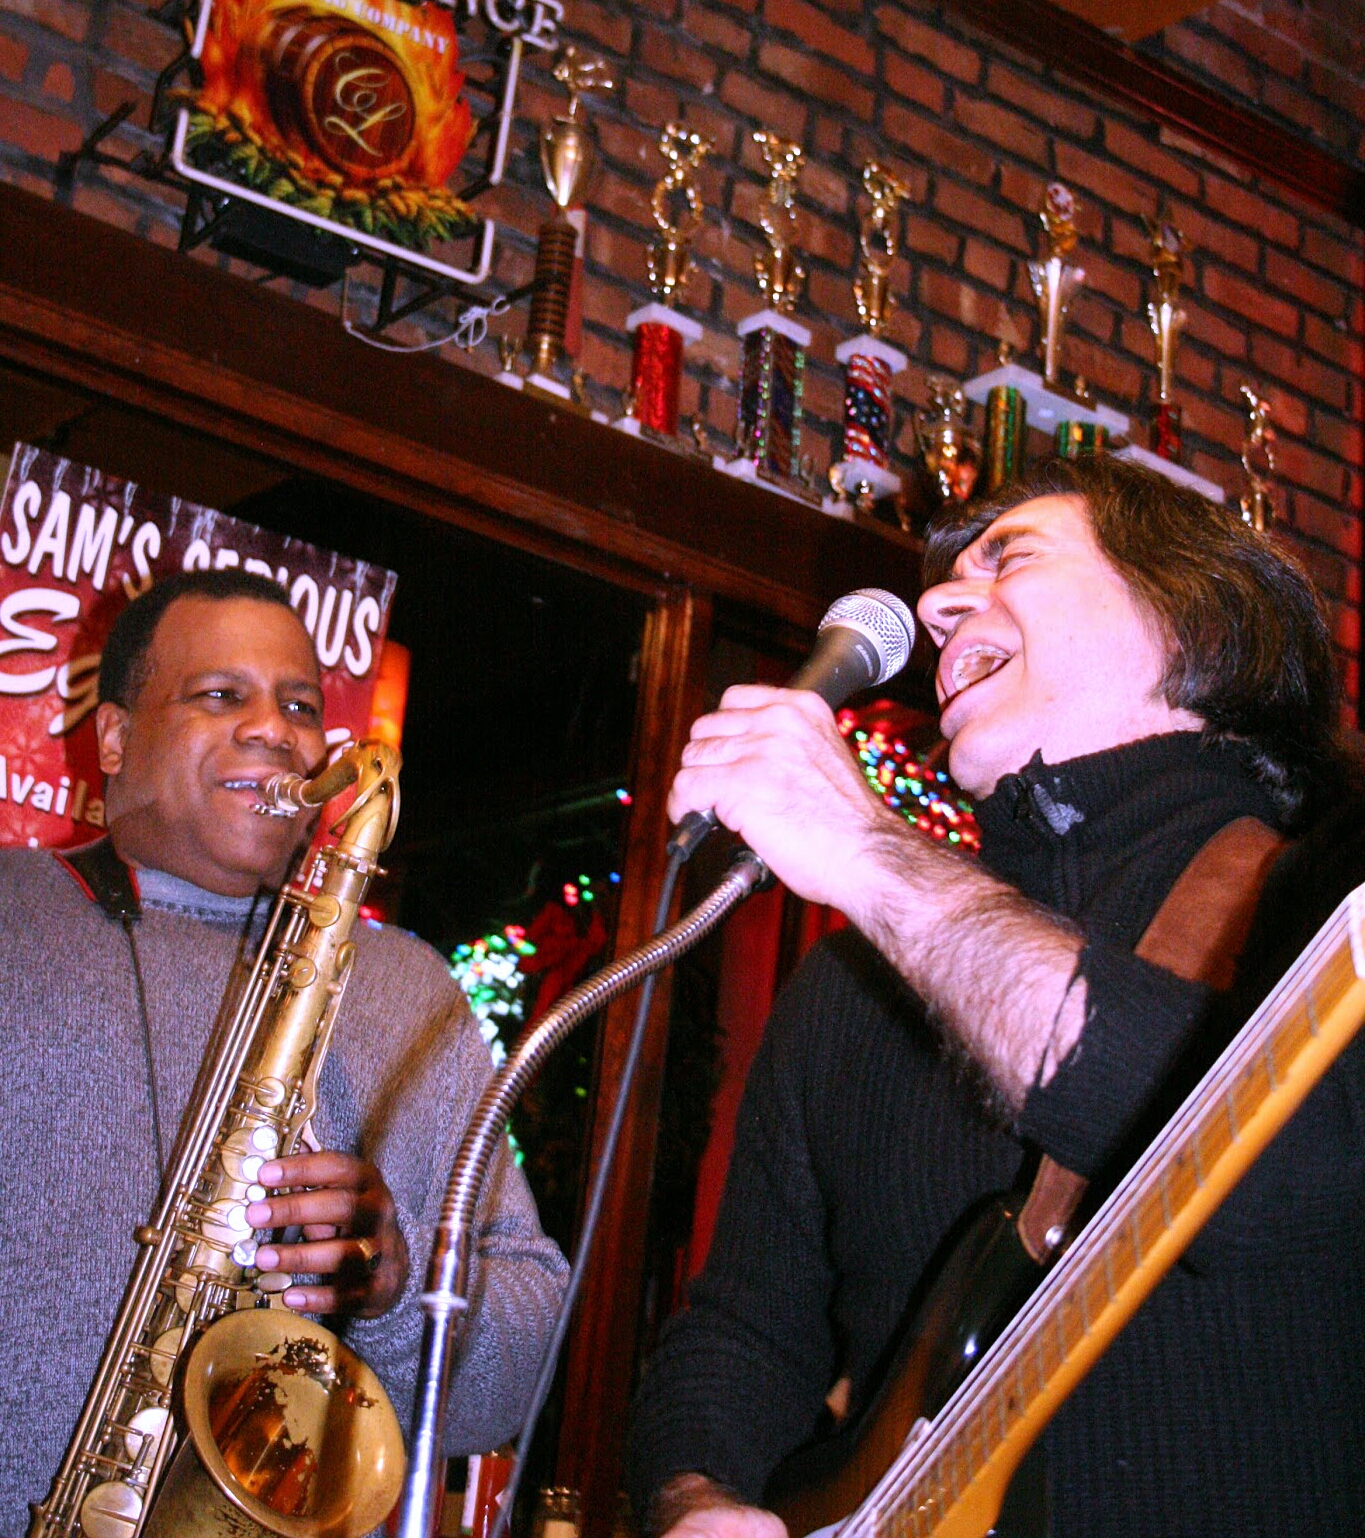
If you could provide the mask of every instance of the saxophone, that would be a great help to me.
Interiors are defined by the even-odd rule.
[[[354,745],[313,780],[280,773],[261,786],[261,814],[282,816],[320,805],[354,783],[356,798],[334,828],[339,841],[319,853],[307,880],[282,890],[237,1006],[218,1024],[191,1094],[166,1182],[153,1217],[135,1231],[138,1256],[87,1400],[46,1503],[36,1507],[28,1538],[255,1538],[263,1532],[289,1538],[359,1538],[383,1520],[397,1498],[403,1475],[402,1437],[395,1413],[373,1371],[332,1334],[257,1290],[257,1235],[246,1221],[245,1207],[266,1194],[255,1180],[262,1163],[295,1152],[316,1101],[316,1084],[356,949],[351,936],[362,897],[397,824],[399,755],[382,743]]]

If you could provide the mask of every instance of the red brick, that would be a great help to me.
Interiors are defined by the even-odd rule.
[[[23,42],[0,32],[0,76],[17,83],[22,78],[29,54],[28,46]]]
[[[1049,177],[1004,162],[1001,166],[997,187],[1002,200],[1027,213],[1026,221],[1029,237],[1040,234],[1038,214],[1043,204]]]
[[[991,61],[987,66],[986,87],[988,93],[1010,102],[1045,124],[1054,131],[1064,132],[1073,138],[1083,141],[1093,138],[1098,118],[1094,110],[1063,95],[1055,89],[1039,84],[997,61]]]
[[[633,31],[629,14],[624,8],[600,3],[595,0],[574,0],[570,16],[571,26],[565,29],[576,38],[584,38],[600,47],[622,55],[629,55]]]
[[[1186,433],[1193,433],[1238,453],[1245,436],[1246,422],[1243,413],[1227,409],[1200,396],[1190,396],[1182,401],[1183,411],[1183,423]]]
[[[965,143],[958,133],[940,127],[938,123],[893,102],[885,102],[882,108],[882,131],[892,139],[907,146],[920,158],[935,166],[949,166],[954,174],[985,186],[993,179],[996,163],[995,157],[983,149]]]
[[[1346,313],[1348,294],[1343,284],[1321,275],[1294,258],[1286,256],[1274,250],[1266,252],[1266,278],[1279,291],[1331,318],[1340,318]]]
[[[1319,447],[1354,465],[1365,465],[1365,430],[1359,422],[1345,421],[1331,417],[1324,413],[1318,413],[1315,432],[1312,441]],[[1307,436],[1306,426],[1296,432],[1298,436]],[[1295,431],[1289,424],[1286,418],[1286,430]],[[1279,403],[1277,396],[1277,411]]]
[[[852,180],[846,167],[833,169],[808,157],[801,168],[800,185],[802,197],[832,214],[845,215],[849,210],[855,186],[860,185]]]
[[[1304,353],[1301,349],[1290,346],[1273,337],[1258,333],[1251,338],[1250,355],[1252,364],[1268,376],[1340,412],[1349,409],[1350,381],[1347,375]]]
[[[1184,203],[1173,205],[1172,214],[1177,226],[1188,239],[1190,258],[1201,252],[1208,252],[1251,273],[1259,272],[1262,243],[1253,236],[1221,220],[1208,217],[1199,207]],[[1189,273],[1191,263],[1187,260],[1185,270]]]
[[[1360,339],[1310,313],[1303,316],[1304,323],[1303,340],[1309,350],[1351,372],[1360,373],[1365,367],[1365,352]]]
[[[1346,468],[1339,462],[1319,453],[1297,440],[1281,435],[1276,446],[1276,473],[1285,480],[1306,488],[1329,500],[1341,500],[1346,494]]]
[[[1209,208],[1254,231],[1264,239],[1292,250],[1299,246],[1300,224],[1296,217],[1255,192],[1216,177],[1206,176],[1204,199]]]
[[[1149,183],[1116,168],[1112,162],[1090,154],[1060,139],[1055,145],[1055,163],[1058,177],[1069,185],[1080,188],[1105,203],[1132,213],[1152,212],[1153,191]]]
[[[1067,334],[1081,332],[1109,347],[1116,343],[1117,319],[1112,308],[1100,301],[1094,294],[1082,289],[1077,295],[1070,308],[1067,323]]]
[[[946,102],[946,88],[941,76],[894,53],[888,53],[884,59],[883,80],[885,91],[901,99],[911,101],[936,114],[943,113]]]
[[[1091,292],[1101,294],[1113,300],[1124,310],[1131,312],[1139,310],[1144,298],[1144,286],[1131,271],[1112,262],[1098,251],[1090,250],[1079,254],[1086,273],[1085,288]]]
[[[681,98],[676,88],[666,87],[658,82],[628,77],[625,82],[624,103],[627,111],[640,121],[661,127],[666,123],[682,116]],[[519,113],[528,110],[518,103]]]
[[[1288,499],[1291,505],[1291,520],[1294,528],[1304,536],[1326,545],[1351,560],[1358,560],[1361,553],[1361,521],[1338,504],[1321,500],[1304,491],[1294,490]]]
[[[1264,285],[1243,278],[1223,268],[1206,262],[1202,272],[1202,285],[1204,293],[1211,301],[1232,311],[1249,324],[1264,327],[1289,337],[1297,336],[1299,330],[1300,312],[1297,306],[1266,292]]]
[[[1309,93],[1327,101],[1358,122],[1365,119],[1365,87],[1358,78],[1314,61],[1309,61],[1306,66],[1305,81]]]
[[[860,73],[870,74],[875,70],[876,56],[871,46],[849,26],[838,23],[824,11],[804,0],[765,0],[764,19],[770,29],[791,33],[810,49],[837,61]]]
[[[120,76],[96,67],[92,73],[91,90],[94,103],[101,116],[108,116],[129,102],[136,104],[129,120],[131,125],[144,128],[149,124],[151,105],[151,91]]]
[[[640,61],[648,67],[671,78],[679,80],[699,91],[708,92],[714,88],[717,66],[705,53],[656,28],[646,27],[642,32],[639,53]]]
[[[1012,259],[1008,253],[972,236],[967,240],[963,260],[964,270],[971,276],[1002,292],[1008,292],[1012,267]]]
[[[108,53],[139,65],[155,74],[163,70],[178,53],[179,43],[176,31],[154,20],[144,11],[125,5],[110,6],[102,41],[104,50]]]
[[[759,69],[810,96],[822,104],[840,106],[870,122],[876,98],[872,89],[858,83],[841,67],[829,64],[795,49],[774,43],[763,43],[759,51]]]
[[[814,152],[834,158],[842,155],[843,151],[844,127],[840,122],[829,116],[817,118],[811,139],[811,146]]]
[[[745,116],[785,137],[799,139],[804,137],[807,119],[806,108],[789,94],[765,87],[742,70],[734,69],[727,73],[721,85],[720,94],[723,103]]]
[[[40,26],[73,41],[83,41],[88,35],[93,6],[80,0],[5,0],[4,9],[35,22]]]
[[[1329,619],[1332,638],[1335,645],[1350,655],[1358,654],[1360,643],[1360,617],[1357,609],[1342,602],[1334,602],[1329,605]]]
[[[1062,354],[1062,367],[1065,373],[1083,376],[1096,391],[1100,400],[1125,409],[1139,397],[1143,382],[1150,370],[1140,368],[1111,349],[1100,345],[1073,331],[1067,335]]]
[[[1326,550],[1301,541],[1296,544],[1295,553],[1319,593],[1328,596],[1340,594],[1345,587],[1346,567],[1341,558]],[[1277,499],[1277,504],[1283,501],[1282,493]]]
[[[934,208],[946,217],[974,232],[1026,253],[1028,249],[1021,219],[1016,213],[958,184],[945,179],[939,182],[934,195]]]
[[[931,335],[931,359],[936,368],[943,370],[956,377],[964,376],[969,365],[970,355],[970,343],[960,333],[946,330],[940,327],[934,329]]]
[[[1003,296],[966,283],[956,277],[926,268],[919,273],[918,295],[921,302],[938,313],[956,320],[970,329],[994,337],[999,335],[1008,313]]]
[[[17,99],[9,98],[4,103],[4,139],[9,146],[37,157],[49,165],[54,165],[59,153],[76,149],[82,141],[83,135],[79,126],[69,119],[39,109]]]
[[[1118,159],[1140,172],[1165,189],[1190,197],[1198,196],[1202,180],[1200,175],[1144,133],[1136,132],[1117,119],[1107,118],[1104,125],[1105,147]]]
[[[1231,44],[1253,59],[1279,73],[1297,77],[1302,67],[1302,59],[1297,49],[1286,48],[1282,39],[1248,16],[1228,5],[1212,5],[1200,12],[1201,23],[1216,30]]]
[[[1019,114],[988,100],[975,99],[958,92],[954,107],[954,116],[968,131],[988,140],[1011,154],[1045,168],[1049,167],[1049,135],[1031,124]]]
[[[910,212],[905,220],[905,239],[907,249],[921,256],[929,256],[948,266],[955,266],[958,260],[962,242],[961,237],[945,227],[939,220]]]
[[[1343,136],[1338,118],[1321,100],[1308,95],[1298,86],[1272,78],[1266,81],[1262,99],[1266,110],[1277,114],[1313,134],[1329,142],[1338,142]]]
[[[54,62],[48,68],[44,76],[41,87],[42,93],[65,103],[71,103],[75,93],[75,81],[70,65],[64,62]]]
[[[1365,248],[1359,235],[1351,242],[1338,239],[1313,226],[1305,226],[1302,235],[1301,253],[1305,260],[1330,272],[1357,288],[1365,284]]]
[[[1263,388],[1271,403],[1270,417],[1280,434],[1308,440],[1310,414],[1307,401],[1267,381],[1268,389]],[[1240,391],[1241,380],[1231,377],[1232,371],[1225,379],[1223,394],[1225,399],[1237,409],[1245,410],[1245,403]],[[1328,440],[1326,433],[1320,430],[1315,439],[1318,446],[1340,455],[1341,449]],[[1329,424],[1324,422],[1321,427],[1326,428]]]
[[[1214,37],[1199,34],[1184,26],[1167,28],[1163,36],[1165,47],[1178,58],[1215,78],[1244,100],[1254,102],[1259,99],[1257,76],[1240,50],[1229,46]]]
[[[938,27],[925,23],[898,6],[882,5],[875,14],[878,28],[906,53],[926,60],[941,71],[967,83],[975,84],[981,77],[981,58],[975,49],[949,36]]]
[[[684,5],[684,27],[688,35],[700,43],[720,49],[739,58],[749,57],[753,43],[753,31],[751,27],[709,7],[688,1]]]

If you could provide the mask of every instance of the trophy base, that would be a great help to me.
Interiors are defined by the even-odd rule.
[[[1073,397],[1057,392],[1048,386],[1042,376],[1011,363],[967,381],[962,390],[968,399],[984,404],[992,388],[1001,385],[1010,385],[1017,389],[1025,401],[1030,424],[1050,434],[1063,421],[1103,427],[1113,436],[1126,435],[1130,425],[1128,417],[1105,406],[1087,406]]]
[[[814,489],[794,477],[779,475],[773,472],[762,470],[750,459],[742,457],[728,458],[717,454],[711,459],[714,467],[738,479],[745,480],[767,488],[789,498],[817,508],[822,506],[822,496]]]
[[[522,390],[525,385],[525,377],[509,370],[502,370],[493,376],[496,382],[517,390]]]
[[[823,498],[822,510],[833,516],[852,518],[857,509],[870,513],[875,505],[899,494],[903,483],[901,477],[887,468],[861,458],[847,457],[832,465],[829,472],[829,480],[837,495]]]
[[[1116,457],[1137,464],[1161,474],[1174,483],[1193,489],[1215,504],[1222,505],[1226,502],[1226,493],[1222,487],[1186,468],[1137,445],[1129,445],[1116,451]]]
[[[528,393],[538,394],[558,402],[571,402],[572,396],[569,387],[548,376],[537,371],[532,373],[526,378],[524,387]]]

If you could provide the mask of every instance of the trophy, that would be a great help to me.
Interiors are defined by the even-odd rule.
[[[859,271],[854,283],[855,302],[864,333],[839,345],[834,356],[846,368],[841,456],[828,475],[837,498],[862,506],[898,492],[901,488],[901,478],[889,469],[892,430],[891,379],[908,365],[906,355],[879,338],[895,303],[889,289],[889,274],[899,248],[899,208],[909,196],[908,188],[873,161],[864,166],[862,181],[872,205],[861,221]]]
[[[736,331],[745,344],[737,435],[739,454],[724,467],[734,475],[776,481],[782,489],[806,499],[808,493],[797,485],[805,355],[812,333],[791,318],[805,275],[794,246],[796,179],[804,156],[800,146],[761,129],[752,134],[769,168],[769,187],[759,219],[769,248],[755,257],[756,279],[768,304],[739,323]]]
[[[1085,270],[1064,260],[1076,249],[1077,237],[1075,222],[1076,204],[1072,193],[1059,182],[1048,185],[1040,217],[1046,235],[1047,253],[1045,258],[1028,264],[1029,275],[1038,306],[1043,341],[1044,381],[1049,388],[1057,383],[1064,323],[1071,300],[1085,280]]]
[[[690,245],[702,222],[703,205],[694,174],[713,146],[711,141],[673,121],[665,126],[658,146],[669,167],[652,192],[651,205],[654,220],[661,233],[648,255],[647,274],[656,301],[635,310],[626,318],[627,329],[635,334],[632,376],[627,408],[615,425],[635,434],[643,428],[671,439],[677,434],[682,353],[685,343],[700,340],[703,328],[693,319],[679,315],[674,307],[685,287],[691,266]]]
[[[551,376],[555,364],[565,347],[569,323],[578,319],[574,296],[580,284],[585,217],[581,202],[596,158],[590,131],[580,112],[583,97],[590,92],[611,90],[614,83],[603,60],[581,57],[571,44],[564,48],[552,72],[571,97],[567,114],[547,124],[540,135],[540,157],[545,183],[555,205],[555,212],[540,229],[526,342],[534,368],[528,383],[567,399],[570,391]]]
[[[1186,313],[1176,305],[1181,280],[1184,237],[1164,210],[1158,212],[1157,218],[1146,220],[1151,241],[1151,257],[1157,297],[1147,305],[1149,324],[1155,339],[1159,375],[1157,411],[1150,428],[1149,447],[1161,458],[1176,462],[1182,457],[1181,408],[1172,398],[1172,379],[1175,348],[1186,321]]]
[[[1240,503],[1242,519],[1258,532],[1265,532],[1275,518],[1275,508],[1272,479],[1275,468],[1274,452],[1275,432],[1270,423],[1270,402],[1244,383],[1240,388],[1248,409],[1248,430],[1242,446],[1241,460],[1245,476],[1245,487]]]
[[[966,403],[962,389],[949,379],[932,375],[927,382],[930,399],[929,405],[918,409],[915,415],[916,431],[923,463],[933,493],[940,505],[971,500],[981,466],[980,448],[976,438],[965,427]]]

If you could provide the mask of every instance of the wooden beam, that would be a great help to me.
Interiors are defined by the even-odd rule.
[[[1169,126],[1271,182],[1287,188],[1357,228],[1365,228],[1365,173],[1345,160],[1163,64],[1143,56],[1090,23],[1045,0],[950,0],[949,8],[983,32],[1093,90],[1099,96],[1128,107],[1152,120]]]

